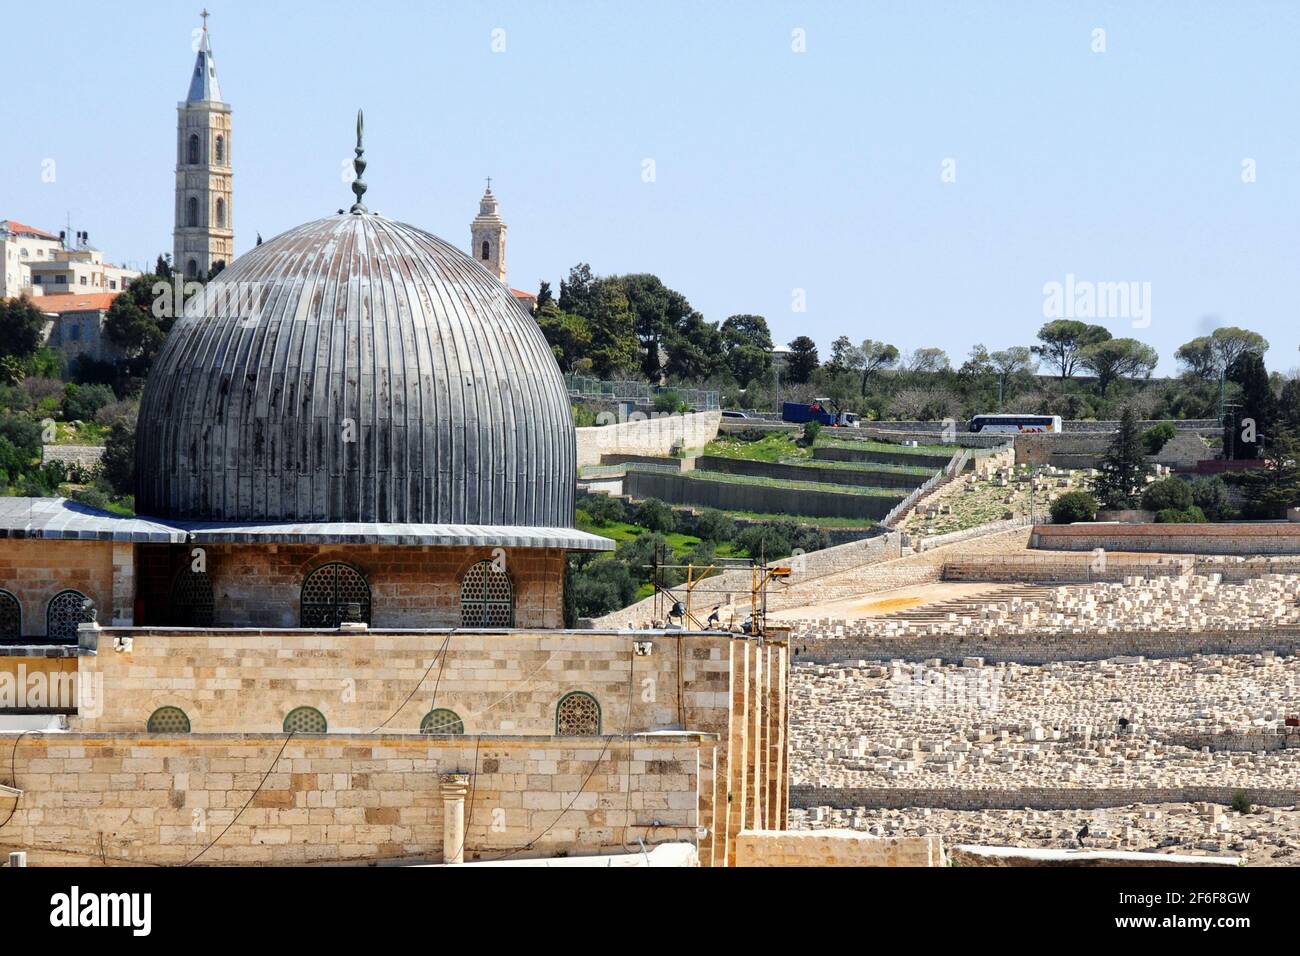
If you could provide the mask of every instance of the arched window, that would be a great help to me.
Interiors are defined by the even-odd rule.
[[[198,134],[191,134],[188,140],[187,157],[187,163],[191,165],[196,165],[200,163],[200,140]]]
[[[224,165],[225,159],[224,136],[218,135],[215,140],[215,163],[218,165]]]
[[[429,734],[463,735],[465,731],[463,721],[452,709],[438,708],[430,711],[422,720],[420,726],[420,733]]]
[[[197,197],[188,197],[186,207],[186,222],[187,226],[194,227],[199,225],[199,205]]]
[[[219,227],[224,227],[226,223],[225,208],[224,198],[218,197],[216,201],[216,225]]]
[[[21,612],[21,605],[13,594],[4,590],[0,590],[0,640],[11,639],[19,639],[22,635]]]
[[[146,729],[150,733],[191,733],[191,725],[188,717],[182,709],[172,706],[164,706],[155,710],[148,719]]]
[[[211,581],[206,571],[196,572],[188,565],[179,571],[174,579],[171,594],[171,621],[174,626],[193,627],[212,626],[214,618],[214,601]]]
[[[50,601],[47,608],[47,639],[76,641],[78,624],[94,621],[93,607],[85,595],[78,591],[70,589],[58,593]]]
[[[484,240],[481,245],[481,256],[482,260],[487,261],[490,257],[490,246],[488,241]]]
[[[302,627],[338,627],[342,621],[354,621],[369,623],[371,610],[369,588],[365,578],[359,571],[349,565],[337,562],[321,566],[308,575],[302,587],[300,618]]]
[[[187,261],[186,268],[186,277],[192,279],[198,277],[198,265],[195,259],[192,258]]]
[[[461,587],[462,626],[479,627],[514,627],[514,606],[513,587],[507,574],[492,560],[484,560],[473,565],[465,574]]]
[[[283,729],[284,733],[327,734],[327,723],[323,714],[314,707],[302,706],[291,710],[284,719]]]
[[[592,695],[584,692],[571,692],[562,698],[556,707],[556,736],[596,736],[600,735],[601,711],[598,703]]]

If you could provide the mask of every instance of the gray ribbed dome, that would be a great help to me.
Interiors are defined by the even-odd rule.
[[[543,335],[506,287],[459,250],[425,231],[371,214],[344,214],[308,223],[255,247],[214,279],[175,324],[147,381],[137,428],[137,509],[159,517],[223,520],[385,522],[572,527],[576,441],[567,390]]]

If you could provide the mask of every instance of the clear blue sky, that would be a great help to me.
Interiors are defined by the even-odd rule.
[[[351,202],[340,172],[351,150],[356,107],[366,109],[369,207],[465,245],[484,177],[491,174],[509,227],[510,285],[531,290],[585,260],[599,273],[652,271],[714,321],[742,311],[765,314],[780,342],[806,332],[826,351],[837,334],[947,349],[956,364],[976,340],[994,348],[1029,343],[1043,319],[1043,284],[1073,274],[1081,280],[1151,282],[1151,325],[1106,324],[1155,345],[1170,373],[1174,347],[1218,322],[1255,328],[1271,340],[1270,369],[1300,366],[1295,280],[1300,253],[1300,3],[958,3],[304,2],[207,0],[219,82],[233,109],[237,249]],[[113,259],[145,264],[172,245],[175,104],[186,93],[199,3],[108,3],[73,0],[51,11],[32,2],[7,9],[6,92],[1,104],[0,215],[57,231],[67,216]],[[1256,161],[1257,182],[1242,183],[1242,159]],[[792,289],[806,289],[807,312],[792,311]],[[41,162],[56,160],[57,181],[41,182]],[[791,51],[794,29],[806,30],[806,53]],[[957,182],[942,182],[942,162],[955,159]],[[1105,29],[1106,53],[1092,52],[1094,28]],[[493,29],[504,30],[506,52],[492,52]],[[656,182],[642,181],[645,158],[656,161]]]

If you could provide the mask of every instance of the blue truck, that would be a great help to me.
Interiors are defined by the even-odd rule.
[[[859,427],[859,416],[854,413],[842,411],[828,398],[817,398],[811,403],[783,402],[782,417],[784,422],[799,423],[815,421],[825,426],[834,427]]]

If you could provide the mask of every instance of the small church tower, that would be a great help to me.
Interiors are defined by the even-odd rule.
[[[178,104],[174,250],[173,266],[187,277],[208,277],[216,264],[230,264],[234,254],[233,231],[230,106],[222,101],[207,26],[208,13],[205,9],[195,65],[186,100]]]
[[[486,269],[504,283],[506,279],[505,247],[507,227],[497,212],[497,200],[491,190],[491,179],[489,176],[486,190],[481,199],[479,215],[471,222],[471,255]]]

